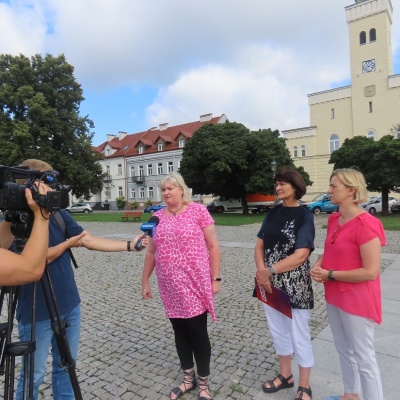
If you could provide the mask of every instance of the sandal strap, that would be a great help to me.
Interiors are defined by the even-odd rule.
[[[209,388],[208,377],[202,377],[198,376],[199,396],[199,400],[204,400],[202,399],[209,400],[210,400],[211,397],[211,395],[209,391]],[[201,392],[205,392],[209,397],[207,397],[201,396]]]
[[[303,393],[306,393],[310,398],[311,400],[312,396],[312,391],[310,386],[310,388],[306,388],[302,386],[299,386],[297,392],[301,391],[300,397],[299,397],[294,400],[302,400],[303,398]]]
[[[292,373],[289,377],[285,378],[281,373],[279,373],[271,380],[267,380],[269,381],[265,382],[269,384],[269,389],[276,389],[277,387],[274,382],[277,377],[281,382],[282,383],[278,385],[278,387],[282,384],[289,384],[289,382],[288,381],[293,378]]]

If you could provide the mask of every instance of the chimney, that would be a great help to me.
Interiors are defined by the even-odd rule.
[[[120,141],[124,139],[127,135],[127,132],[121,131],[117,132],[119,133],[119,139]]]
[[[153,131],[158,130],[158,127],[152,127],[151,126],[150,131]]]
[[[165,130],[168,128],[168,123],[163,123],[159,125],[159,127],[160,131]]]
[[[211,120],[213,115],[212,113],[210,113],[206,114],[200,115],[200,122],[204,122],[209,121]]]
[[[116,136],[117,135],[111,134],[107,134],[107,142],[109,142],[113,140]]]

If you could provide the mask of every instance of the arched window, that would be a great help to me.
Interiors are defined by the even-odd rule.
[[[371,30],[370,28],[369,34],[369,38],[370,42],[375,42],[376,40],[376,30],[377,29],[373,28]]]
[[[336,134],[334,134],[330,136],[329,142],[330,150],[330,155],[334,151],[338,149],[339,149],[339,136]]]
[[[375,132],[373,130],[369,130],[371,131],[368,131],[367,136],[368,138],[374,140],[375,138]]]
[[[364,31],[360,32],[360,45],[366,44],[366,33],[367,32]]]
[[[301,153],[302,157],[305,157],[306,155],[306,149],[305,145],[302,145],[301,148]]]
[[[293,157],[296,158],[298,157],[298,150],[297,146],[294,146],[293,149]]]

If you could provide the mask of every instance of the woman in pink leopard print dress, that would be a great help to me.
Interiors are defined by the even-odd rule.
[[[210,369],[211,347],[207,329],[207,313],[210,313],[215,322],[216,318],[214,306],[214,296],[220,291],[220,253],[214,221],[204,205],[191,202],[190,192],[181,175],[173,172],[159,183],[167,207],[154,213],[159,219],[159,223],[148,246],[145,258],[142,279],[142,294],[144,299],[152,299],[149,279],[155,267],[160,294],[166,313],[172,324],[177,352],[184,375],[182,383],[171,391],[170,400],[180,399],[185,393],[197,388],[197,380],[194,368],[194,360],[196,361],[199,386],[199,400],[211,399],[208,384]]]

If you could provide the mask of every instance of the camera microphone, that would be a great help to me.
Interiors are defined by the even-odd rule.
[[[153,237],[156,227],[157,226],[159,222],[159,218],[156,216],[152,216],[149,220],[148,222],[142,224],[140,228],[144,233],[141,238],[137,241],[134,247],[136,251],[140,251],[143,249],[142,244],[142,240],[147,236]]]

